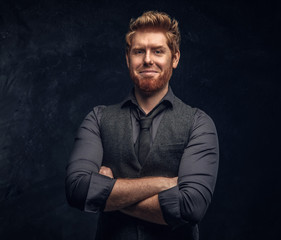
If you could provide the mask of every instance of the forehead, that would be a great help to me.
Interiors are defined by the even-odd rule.
[[[133,36],[132,41],[132,47],[142,47],[159,46],[168,47],[167,42],[167,38],[164,31],[163,31],[159,29],[148,28],[148,29],[137,30]]]

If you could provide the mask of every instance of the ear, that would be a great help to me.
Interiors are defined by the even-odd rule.
[[[129,58],[128,54],[129,54],[127,50],[126,52],[126,61],[128,69],[129,67]]]
[[[174,69],[177,68],[178,62],[179,64],[180,55],[180,51],[178,50],[173,56],[173,64],[172,64]]]

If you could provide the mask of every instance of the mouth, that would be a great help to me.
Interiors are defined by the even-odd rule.
[[[143,70],[139,71],[139,74],[143,76],[154,76],[158,74],[159,72],[155,70]]]
[[[151,69],[142,69],[138,71],[141,73],[144,72],[159,72],[157,70]]]

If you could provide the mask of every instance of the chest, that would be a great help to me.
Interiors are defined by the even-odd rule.
[[[170,177],[177,176],[180,162],[185,148],[188,142],[189,129],[190,127],[186,119],[178,116],[172,111],[166,111],[163,115],[155,133],[155,137],[143,166],[141,166],[136,155],[134,147],[134,133],[131,118],[129,111],[118,113],[118,127],[116,121],[108,120],[104,123],[101,130],[104,153],[103,158],[103,165],[107,166],[111,168],[115,177],[130,178],[149,176],[165,176]]]

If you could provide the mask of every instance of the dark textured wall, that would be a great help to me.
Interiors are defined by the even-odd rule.
[[[0,239],[91,239],[95,230],[92,223],[95,216],[68,207],[65,199],[64,188],[65,169],[77,128],[86,114],[97,104],[108,104],[120,101],[128,92],[131,86],[125,63],[124,38],[130,18],[139,16],[144,10],[156,9],[167,12],[179,21],[182,35],[181,60],[171,82],[174,92],[183,100],[206,111],[215,121],[219,134],[221,155],[220,170],[213,202],[200,226],[202,239],[277,239],[280,222],[280,180],[278,176],[280,169],[280,150],[278,141],[280,104],[280,38],[279,34],[280,16],[278,8],[272,2],[260,1],[210,1],[206,0],[182,1],[97,1],[14,0],[6,1],[0,0]]]

